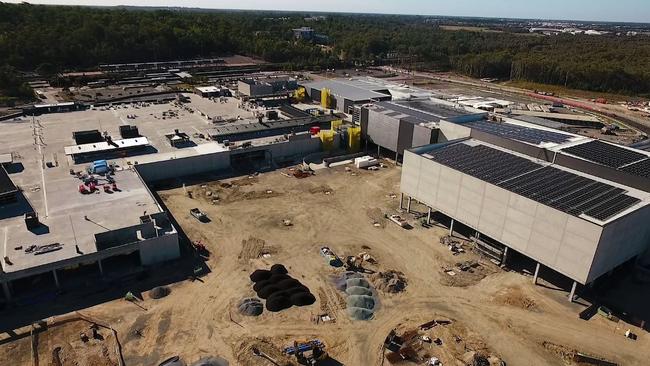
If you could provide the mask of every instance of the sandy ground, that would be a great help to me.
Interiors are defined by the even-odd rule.
[[[587,322],[577,319],[580,306],[566,302],[566,293],[534,285],[529,276],[503,270],[469,252],[455,256],[439,241],[448,231],[443,227],[423,228],[412,215],[405,215],[413,226],[413,230],[405,230],[383,219],[383,213],[395,213],[398,206],[400,169],[392,166],[376,172],[350,170],[340,167],[319,171],[312,177],[304,179],[289,178],[277,171],[187,187],[193,198],[189,198],[182,188],[162,190],[158,193],[191,240],[202,240],[212,253],[207,263],[211,271],[199,281],[186,281],[173,284],[169,296],[155,301],[147,297],[137,306],[121,299],[86,309],[85,313],[106,321],[117,330],[127,365],[155,365],[172,355],[180,355],[190,363],[205,355],[223,356],[234,365],[272,365],[251,355],[251,347],[257,347],[284,364],[291,362],[280,354],[280,349],[296,340],[321,339],[338,365],[382,365],[382,343],[391,330],[405,332],[433,319],[450,319],[452,325],[432,328],[426,335],[443,340],[442,346],[424,345],[425,354],[439,358],[447,365],[462,365],[461,359],[472,351],[501,358],[511,365],[571,365],[570,354],[576,351],[596,355],[623,365],[646,365],[650,355],[650,339],[645,332],[636,329],[639,338],[635,343],[622,335],[629,326],[612,323],[597,316]],[[393,294],[379,292],[379,307],[371,321],[351,321],[345,309],[344,294],[335,288],[333,278],[344,271],[330,266],[318,250],[327,245],[341,257],[367,251],[377,262],[365,266],[371,271],[401,271],[409,282],[404,292]],[[260,317],[245,317],[237,312],[236,305],[242,298],[255,296],[248,275],[255,269],[268,268],[275,263],[284,263],[292,276],[308,286],[317,299],[314,305],[274,313],[265,311]],[[212,222],[203,224],[191,217],[188,210],[196,206],[208,214]],[[456,263],[475,260],[481,265],[472,273],[458,271]],[[313,318],[327,312],[336,321],[316,324]],[[0,345],[0,357],[13,354],[9,344]],[[445,274],[446,269],[457,272],[456,277]],[[283,225],[283,219],[291,220],[292,226]]]

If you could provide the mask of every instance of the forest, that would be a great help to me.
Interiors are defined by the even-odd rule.
[[[241,54],[260,58],[288,69],[308,69],[380,64],[394,54],[417,58],[417,68],[440,71],[453,71],[474,77],[485,77],[562,85],[572,88],[635,95],[650,95],[650,37],[642,35],[631,37],[610,35],[602,36],[573,35],[543,36],[517,32],[480,32],[460,30],[444,30],[421,16],[343,14],[328,14],[324,20],[304,21],[309,14],[291,13],[165,9],[51,6],[0,3],[0,89],[6,95],[22,95],[27,91],[15,75],[17,71],[35,71],[46,77],[65,71],[92,69],[103,63],[139,62]],[[291,29],[307,25],[330,38],[329,48],[294,39]]]

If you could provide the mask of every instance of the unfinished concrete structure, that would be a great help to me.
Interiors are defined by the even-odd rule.
[[[426,145],[437,142],[439,138],[440,121],[455,122],[469,122],[483,119],[487,116],[487,112],[459,106],[442,100],[427,98],[425,99],[388,102],[378,102],[360,106],[360,123],[362,131],[362,138],[366,143],[366,149],[371,145],[376,145],[379,152],[380,148],[386,149],[395,154],[396,161],[405,149]]]
[[[148,183],[166,179],[205,173],[216,173],[242,168],[271,167],[321,150],[321,140],[308,133],[283,135],[287,131],[280,129],[263,137],[249,136],[250,140],[226,145],[208,138],[213,121],[186,110],[180,105],[158,104],[138,105],[92,108],[72,113],[44,114],[37,118],[22,117],[0,127],[0,141],[2,160],[0,171],[0,234],[2,238],[0,272],[0,301],[18,300],[32,291],[51,291],[76,282],[67,280],[79,271],[101,276],[124,275],[180,256],[178,232],[167,213],[163,210],[149,190]],[[190,94],[188,106],[205,114],[227,116],[242,113],[233,98],[218,103]],[[115,168],[114,174],[95,175],[95,191],[88,195],[87,159],[78,159],[82,156],[94,159],[107,159]],[[103,136],[119,136],[128,120],[138,124],[137,136],[131,140],[146,143],[147,149],[123,149],[122,140],[106,140]],[[195,145],[180,149],[171,146],[166,134],[171,128],[196,132]],[[79,145],[74,131],[91,131],[102,140]],[[177,117],[162,119],[171,108],[175,108]],[[246,125],[254,120],[237,120],[227,125]],[[35,288],[29,284],[38,281],[43,285]],[[328,124],[334,116],[322,116]]]
[[[591,139],[544,129],[537,129],[522,123],[496,123],[481,121],[459,125],[459,133],[465,127],[465,134],[457,140],[415,148],[405,152],[401,186],[402,194],[407,196],[409,210],[412,198],[429,207],[429,221],[432,211],[437,211],[451,218],[451,232],[456,221],[476,231],[475,239],[496,259],[505,262],[510,248],[536,261],[535,281],[541,264],[574,280],[570,299],[574,295],[577,283],[588,284],[626,262],[646,252],[650,242],[650,228],[645,224],[650,218],[650,190],[641,183],[648,178],[633,177],[626,173],[613,171],[590,163],[565,156],[571,147],[595,142]],[[648,161],[645,153],[643,159],[634,155],[636,163]],[[602,156],[594,149],[590,156]]]

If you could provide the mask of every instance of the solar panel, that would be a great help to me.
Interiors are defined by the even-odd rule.
[[[485,181],[496,184],[536,169],[542,167],[529,160],[495,149],[480,145],[474,147],[464,144],[456,144],[431,153],[433,160],[451,168]]]
[[[650,178],[650,158],[624,167],[619,170],[635,175],[643,177]]]
[[[584,214],[604,221],[641,201],[627,195],[625,190],[601,182],[550,166],[545,166],[515,155],[483,145],[472,146],[461,143],[430,152],[431,159],[446,166],[490,183],[545,205],[575,216]]]
[[[570,141],[573,136],[565,134],[527,127],[509,124],[481,121],[464,124],[468,127],[491,134],[511,139],[538,145],[542,143],[549,142],[560,144]]]
[[[643,154],[610,144],[599,141],[591,141],[586,143],[562,149],[564,152],[596,163],[617,169],[629,164],[649,158],[644,154]]]

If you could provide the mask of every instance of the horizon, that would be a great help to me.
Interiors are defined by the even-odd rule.
[[[226,11],[294,12],[337,14],[400,15],[489,19],[529,20],[571,22],[627,23],[650,24],[650,16],[646,15],[646,19],[634,18],[641,14],[650,14],[650,3],[645,3],[641,0],[621,0],[614,6],[601,4],[603,8],[598,15],[580,17],[570,15],[575,13],[586,14],[585,9],[593,10],[601,7],[593,3],[600,3],[605,2],[599,0],[591,1],[577,0],[568,6],[562,0],[549,0],[537,8],[533,8],[529,5],[525,5],[527,13],[522,15],[520,2],[509,0],[490,0],[490,6],[476,8],[471,5],[486,5],[486,2],[478,0],[462,0],[451,4],[424,4],[420,1],[412,0],[406,0],[399,3],[408,5],[398,7],[413,9],[402,11],[392,11],[391,1],[375,2],[367,1],[355,2],[352,6],[344,1],[334,0],[335,5],[340,3],[341,7],[332,5],[327,9],[297,7],[288,0],[278,1],[282,4],[292,4],[292,8],[281,5],[274,9],[265,8],[266,2],[259,0],[244,0],[239,2],[239,7],[226,7],[223,1],[194,0],[182,0],[178,1],[164,0],[158,0],[153,4],[146,4],[133,0],[110,0],[106,1],[86,0],[72,2],[64,0],[27,1],[32,5],[77,6],[112,8],[126,7],[143,8],[163,8],[187,10]],[[15,4],[25,3],[23,1],[10,0],[0,2]],[[553,14],[534,16],[533,14],[544,14],[549,8],[553,10]],[[433,8],[443,10],[437,14],[433,12]],[[501,13],[492,13],[500,9],[506,11]],[[633,12],[629,14],[620,13],[624,10]],[[564,16],[554,9],[562,9]],[[470,8],[474,10],[465,12],[460,11]],[[640,7],[645,11],[637,11]],[[603,18],[604,13],[609,17]],[[558,8],[551,5],[558,4]]]

